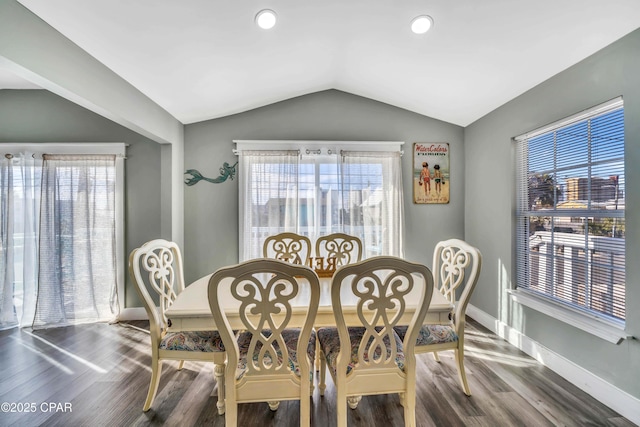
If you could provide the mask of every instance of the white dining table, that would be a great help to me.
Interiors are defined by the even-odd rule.
[[[208,283],[212,274],[208,274],[187,286],[177,297],[165,313],[169,321],[168,332],[186,331],[217,330],[211,311],[208,298]],[[331,278],[320,278],[321,291],[318,311],[314,323],[314,327],[335,326],[335,320],[331,303]],[[432,299],[426,316],[425,323],[434,324],[445,324],[450,323],[449,316],[453,308],[452,304],[438,291],[434,289]],[[352,295],[343,294],[341,298],[345,320],[348,326],[355,326],[361,324],[356,312],[356,302]],[[222,303],[232,329],[243,329],[239,314],[239,302],[230,297]],[[417,305],[410,302],[418,300],[422,288],[418,285],[408,296],[404,316],[400,320],[399,324],[409,324]],[[301,303],[297,305],[295,299],[291,302],[293,310],[291,326],[302,325],[307,312],[307,306]],[[304,279],[300,279],[301,284],[304,290]],[[301,301],[306,300],[302,296]]]

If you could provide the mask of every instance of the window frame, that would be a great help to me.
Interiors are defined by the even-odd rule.
[[[630,336],[624,331],[626,322],[587,308],[583,309],[573,306],[569,303],[563,303],[561,299],[530,289],[520,281],[531,272],[527,272],[528,257],[527,252],[519,250],[523,244],[522,228],[521,221],[528,220],[531,214],[539,212],[536,216],[541,216],[543,212],[522,207],[529,194],[528,174],[528,148],[522,148],[522,144],[528,144],[529,140],[590,119],[624,108],[622,96],[611,100],[552,123],[535,130],[513,138],[515,145],[516,176],[515,185],[516,206],[514,218],[514,265],[516,288],[507,290],[514,302],[536,310],[617,345]],[[606,215],[602,212],[596,212],[596,216],[607,217],[621,216],[619,214]],[[554,218],[559,216],[558,208],[554,208],[551,212]],[[594,166],[590,158],[588,162],[589,167]],[[570,211],[562,211],[564,215],[570,215]],[[626,301],[625,297],[625,310],[627,313]]]

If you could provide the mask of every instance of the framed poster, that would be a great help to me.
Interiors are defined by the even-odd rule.
[[[413,143],[413,183],[414,203],[419,204],[445,204],[449,203],[450,197],[450,176],[449,143]]]

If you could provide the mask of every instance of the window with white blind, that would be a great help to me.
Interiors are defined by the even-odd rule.
[[[516,225],[517,287],[570,312],[578,313],[623,328],[625,317],[625,217],[624,124],[623,101],[618,98],[517,138],[517,220]]]

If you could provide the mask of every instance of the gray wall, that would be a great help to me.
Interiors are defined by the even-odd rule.
[[[161,237],[160,203],[161,199],[161,156],[159,144],[47,91],[41,90],[0,90],[0,142],[123,142],[129,144],[125,166],[126,183],[125,208],[125,249],[127,257],[131,250],[148,240]],[[126,276],[125,307],[142,307],[127,271]],[[125,272],[128,260],[124,260]]]
[[[335,140],[371,140],[404,141],[403,172],[406,223],[405,252],[407,259],[430,264],[434,244],[439,240],[450,237],[464,237],[464,156],[462,128],[372,100],[334,90],[330,90],[299,97],[240,114],[190,125],[185,127],[185,169],[196,169],[208,177],[216,177],[223,162],[234,163],[237,159],[232,153],[234,139]],[[188,283],[224,265],[238,262],[238,181],[228,181],[221,184],[200,183],[185,189],[185,279]],[[451,151],[451,202],[446,205],[413,205],[411,182],[412,142],[449,142]]]
[[[483,254],[483,273],[471,302],[474,306],[518,330],[539,343],[640,399],[640,343],[636,340],[625,340],[619,345],[611,344],[540,313],[513,303],[505,291],[516,286],[513,225],[515,208],[514,193],[514,149],[511,138],[621,95],[624,96],[626,160],[626,264],[627,332],[640,337],[640,262],[640,186],[640,162],[640,29],[583,61],[548,80],[465,128],[465,142],[466,158],[474,161],[466,161],[465,222],[465,238],[480,248]]]

